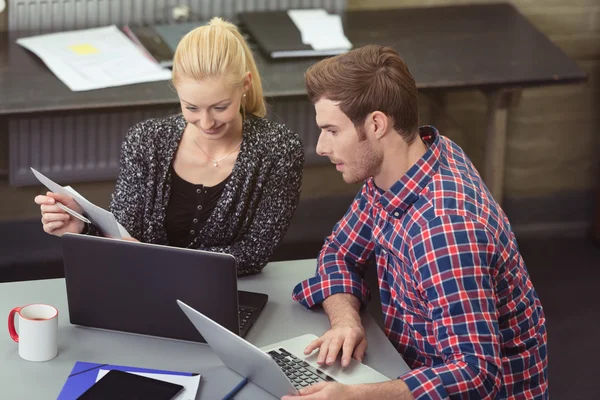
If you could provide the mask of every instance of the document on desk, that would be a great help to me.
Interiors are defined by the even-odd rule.
[[[96,226],[101,230],[103,234],[110,237],[119,239],[131,237],[125,228],[117,221],[112,213],[104,209],[93,204],[69,186],[62,187],[36,170],[31,168],[34,175],[45,187],[52,192],[65,195],[72,197],[83,210],[83,214]]]
[[[146,377],[184,386],[184,390],[173,399],[176,400],[195,400],[199,386],[201,375],[193,375],[189,376],[181,375],[174,375],[162,373],[134,372],[132,371],[125,371],[127,372]],[[99,369],[96,382],[106,375],[111,370]]]
[[[81,91],[133,84],[137,83],[159,81],[171,79],[171,72],[150,59],[121,31],[115,25],[105,27],[55,33],[18,39],[17,43],[31,51],[38,56],[59,79],[73,91]]]
[[[311,46],[315,50],[344,49],[348,50],[352,48],[352,44],[344,34],[343,26],[340,15],[330,14],[325,9],[301,9],[297,10],[288,10],[288,15],[300,32],[303,43]]]

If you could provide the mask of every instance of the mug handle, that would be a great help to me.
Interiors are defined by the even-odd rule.
[[[21,307],[14,307],[10,312],[8,318],[8,327],[9,333],[14,342],[19,342],[19,336],[16,331],[15,326],[14,318],[15,314],[21,310]]]

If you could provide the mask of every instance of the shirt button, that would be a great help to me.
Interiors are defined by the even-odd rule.
[[[202,210],[202,205],[198,205],[197,208],[198,210]]]
[[[194,218],[193,221],[194,224],[198,223],[198,219],[196,218]]]
[[[400,215],[400,213],[398,212],[394,212],[394,216],[399,217]]]
[[[190,230],[190,235],[194,235],[195,233],[195,231],[194,230]]]
[[[197,189],[196,192],[198,194],[202,193],[202,190],[201,189]]]

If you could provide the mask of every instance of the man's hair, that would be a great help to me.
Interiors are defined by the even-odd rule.
[[[369,113],[379,111],[393,118],[395,128],[409,144],[415,139],[418,128],[418,95],[415,81],[408,68],[394,48],[375,45],[367,45],[337,56],[325,59],[311,66],[305,74],[305,81],[309,99],[314,104],[322,97],[338,103],[340,108],[354,124],[360,136],[364,136],[363,125]]]

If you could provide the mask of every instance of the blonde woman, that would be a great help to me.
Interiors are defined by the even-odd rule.
[[[184,37],[176,50],[173,67],[173,83],[180,101],[182,114],[141,122],[130,129],[122,146],[120,171],[110,206],[116,218],[137,241],[234,254],[238,262],[238,276],[259,272],[265,265],[288,228],[299,199],[304,158],[303,147],[298,136],[283,125],[264,119],[266,112],[260,77],[251,51],[235,25],[214,17],[208,25],[196,28]],[[58,201],[76,210],[80,210],[74,200],[52,193],[35,197],[35,202],[41,206],[43,228],[47,233],[60,236],[66,232],[94,234],[102,234],[92,225],[86,225],[63,211],[54,204]]]

